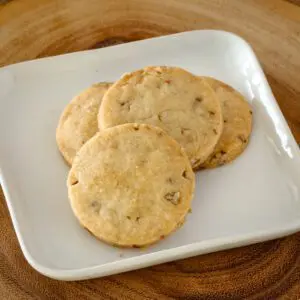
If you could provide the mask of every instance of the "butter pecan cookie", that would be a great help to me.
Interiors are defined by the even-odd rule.
[[[74,98],[65,108],[60,118],[56,133],[56,139],[58,147],[65,160],[71,165],[74,157],[83,144],[88,140],[98,131],[97,118],[98,111],[104,94],[111,84],[109,83],[99,83],[93,85]]]
[[[106,129],[120,124],[136,122],[150,124],[162,128],[184,148],[194,169],[200,166],[209,156],[213,151],[219,139],[223,129],[223,120],[220,102],[211,87],[207,84],[205,79],[196,76],[178,67],[148,67],[125,75],[110,88],[105,95],[99,113],[98,120],[100,129]]]
[[[75,158],[67,180],[68,194],[72,208],[81,225],[87,229],[95,236],[101,240],[110,244],[123,247],[142,247],[156,242],[167,236],[183,223],[190,208],[194,190],[195,178],[187,156],[178,143],[161,129],[150,125],[138,124],[124,124],[101,131],[89,140],[79,151]]]
[[[233,88],[222,82],[212,78],[204,77],[216,93],[221,103],[223,112],[224,126],[220,139],[213,153],[205,162],[201,167],[206,168],[212,168],[226,164],[232,161],[242,153],[246,147],[248,143],[252,127],[252,111],[250,105],[242,95]]]

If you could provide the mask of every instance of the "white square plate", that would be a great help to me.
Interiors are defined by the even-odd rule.
[[[47,58],[13,65],[0,69],[0,164],[1,182],[16,232],[22,249],[27,260],[35,269],[49,277],[65,280],[75,280],[102,276],[205,253],[244,245],[283,236],[300,230],[300,151],[280,111],[260,66],[250,46],[242,39],[232,34],[220,31],[203,30],[183,33],[100,49]],[[79,225],[72,213],[67,197],[66,178],[68,170],[56,147],[55,132],[59,117],[64,107],[75,94],[92,84],[101,81],[114,81],[125,73],[148,65],[168,65],[179,66],[199,75],[213,76],[233,86],[249,99],[253,108],[254,125],[250,144],[244,153],[231,164],[216,169],[198,172],[196,192],[192,207],[192,211],[183,227],[166,239],[145,250],[120,250],[98,241]]]

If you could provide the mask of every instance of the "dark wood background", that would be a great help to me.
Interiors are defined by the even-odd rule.
[[[266,0],[130,0],[10,0],[0,0],[0,66],[35,58],[88,49],[134,40],[194,29],[208,28],[228,30],[239,34],[251,43],[261,61],[274,93],[296,139],[300,143],[300,0]],[[0,291],[1,299],[204,299],[300,299],[300,233],[281,239],[237,249],[196,257],[110,277],[80,282],[59,282],[40,275],[29,266],[23,257],[14,232],[3,195],[0,192]]]

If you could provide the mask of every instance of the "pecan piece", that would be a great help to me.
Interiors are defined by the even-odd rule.
[[[172,204],[177,205],[179,203],[180,199],[180,192],[170,192],[166,194],[165,194],[164,198],[168,201],[170,201]]]

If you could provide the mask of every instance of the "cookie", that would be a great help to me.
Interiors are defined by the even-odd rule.
[[[195,179],[188,158],[178,143],[159,128],[142,124],[124,124],[101,131],[89,140],[79,151],[75,158],[67,180],[68,194],[73,211],[81,225],[102,241],[114,245],[124,247],[142,247],[156,242],[164,238],[182,224],[190,208],[194,189]]]
[[[88,140],[98,131],[97,118],[98,111],[104,94],[111,84],[109,83],[99,83],[93,85],[74,98],[67,106],[64,110],[60,118],[56,133],[56,139],[59,150],[67,162],[71,165],[74,157],[77,152],[87,140]]]
[[[231,87],[222,82],[212,78],[204,77],[216,93],[221,102],[223,111],[224,127],[221,137],[213,153],[201,167],[206,168],[212,168],[226,164],[232,161],[242,153],[248,144],[252,126],[252,111],[250,105],[242,95]]]
[[[99,111],[98,120],[100,129],[106,129],[120,124],[136,122],[150,124],[162,128],[184,148],[194,169],[204,162],[213,151],[220,137],[223,127],[223,121],[220,103],[214,92],[204,79],[194,75],[182,69],[175,67],[147,67],[147,68],[126,74],[109,89],[103,98],[103,102]]]

